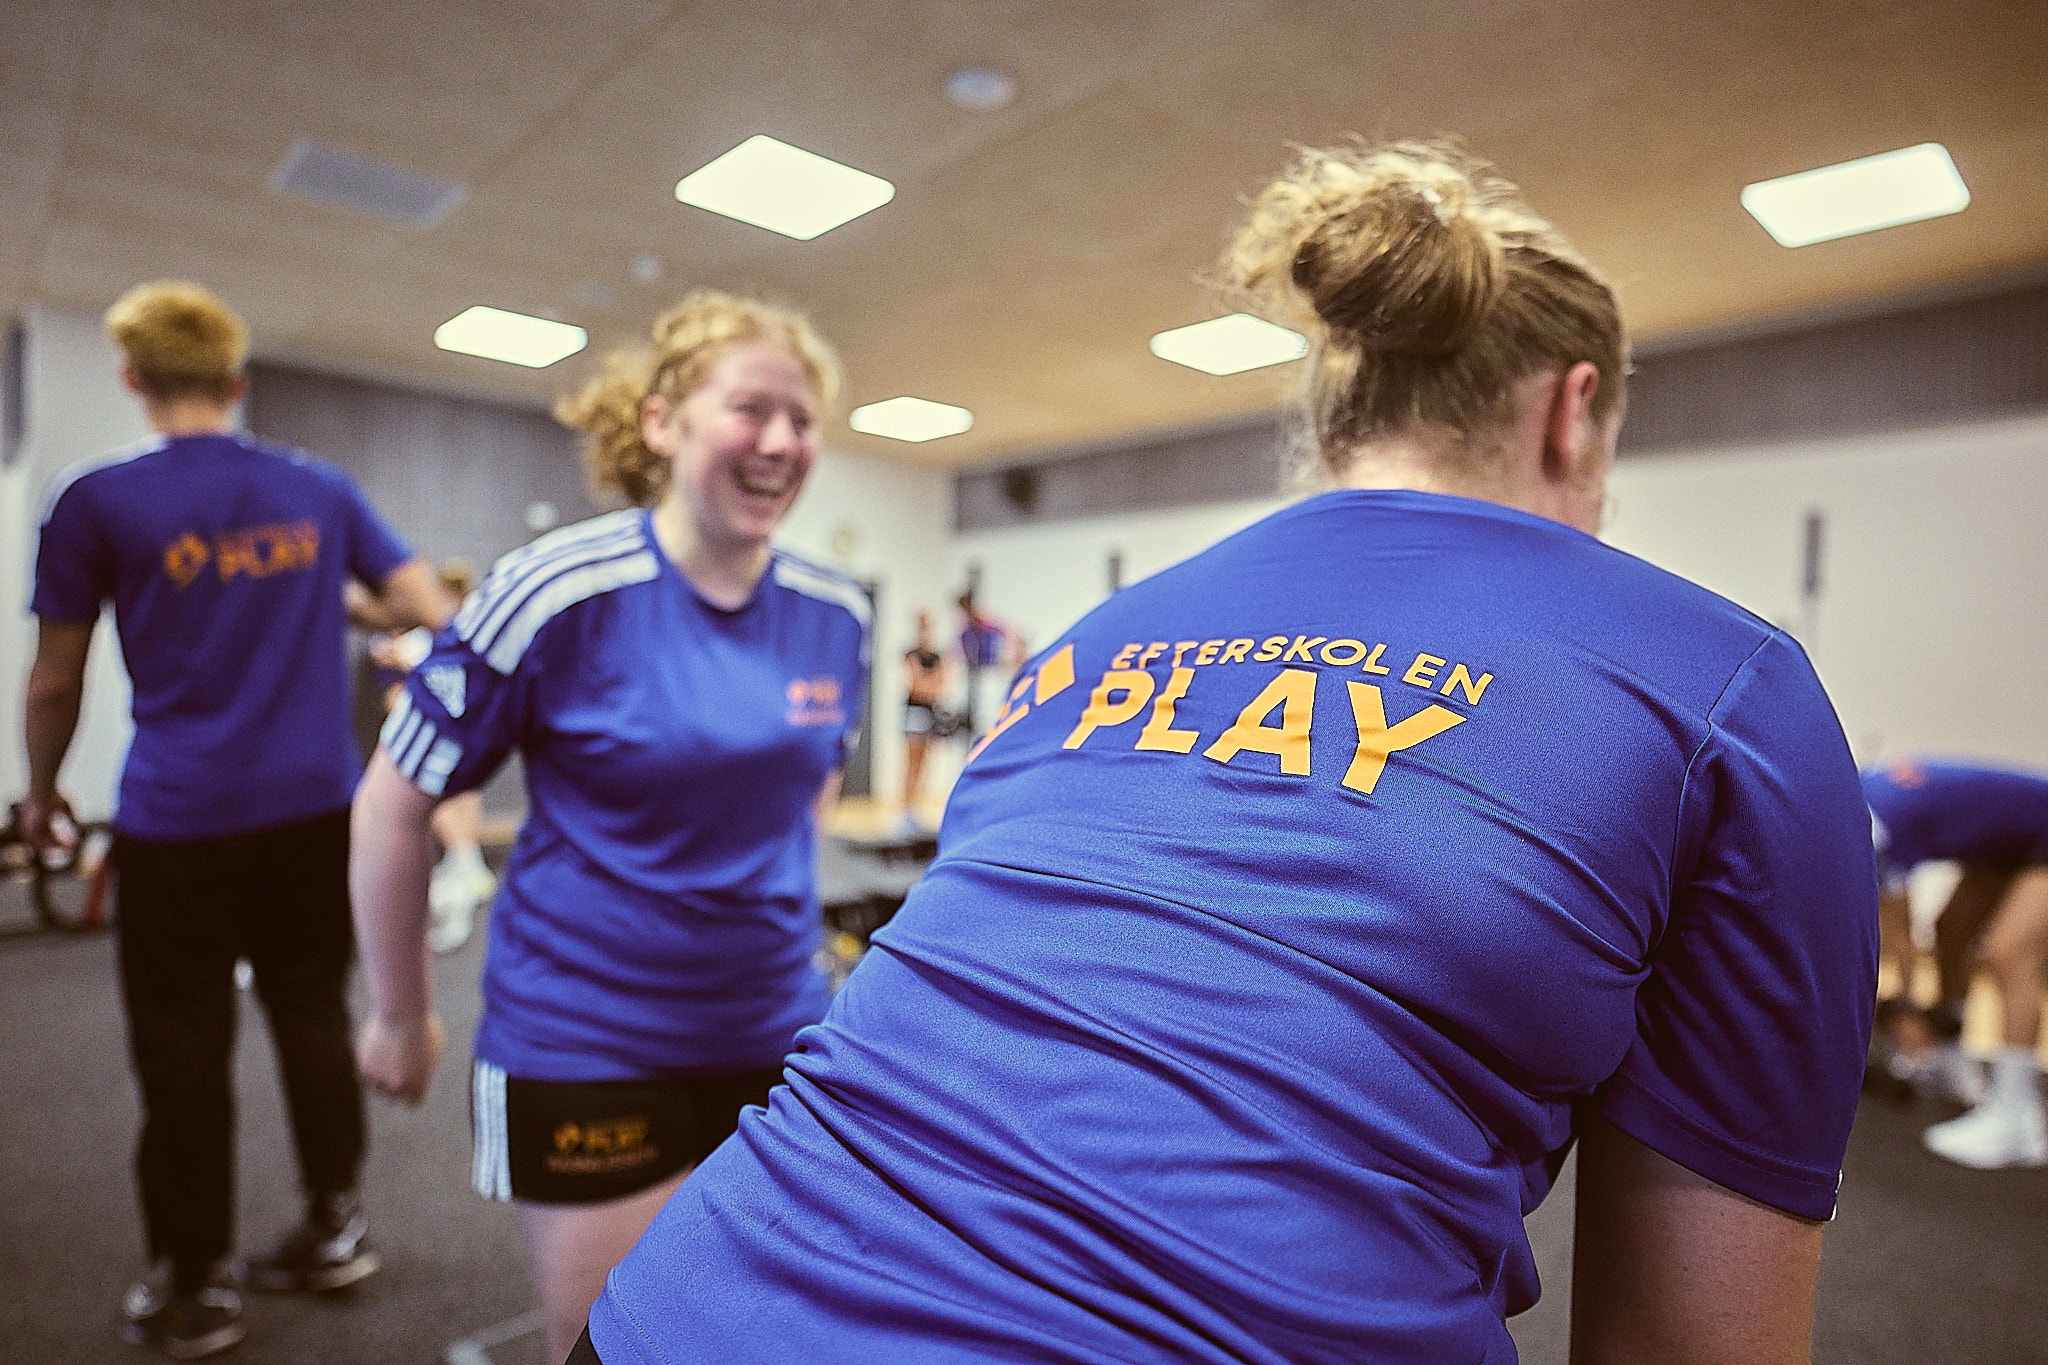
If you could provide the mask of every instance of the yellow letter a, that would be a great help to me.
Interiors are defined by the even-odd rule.
[[[1314,670],[1286,669],[1273,679],[1242,711],[1236,721],[1204,753],[1205,757],[1227,764],[1241,751],[1250,750],[1279,756],[1281,773],[1300,775],[1310,774],[1310,735],[1317,674]],[[1281,724],[1276,728],[1263,723],[1276,707],[1282,708]]]

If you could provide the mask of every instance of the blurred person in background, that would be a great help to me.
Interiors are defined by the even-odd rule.
[[[393,625],[440,626],[449,612],[431,575],[341,471],[234,431],[233,415],[246,390],[247,329],[221,299],[197,285],[165,280],[133,288],[106,313],[106,330],[122,356],[121,383],[143,404],[153,436],[138,446],[72,467],[56,479],[42,515],[32,606],[41,626],[25,704],[30,789],[22,810],[25,834],[43,844],[62,838],[70,808],[56,781],[76,727],[94,621],[110,600],[133,695],[134,730],[113,819],[118,954],[130,1049],[144,1116],[135,1164],[151,1271],[124,1302],[126,1335],[184,1360],[227,1348],[243,1337],[242,1306],[229,1281],[267,1290],[327,1290],[353,1283],[377,1269],[356,1187],[367,1139],[344,992],[353,949],[347,888],[348,806],[360,769],[350,736],[343,583],[353,580]],[[303,1221],[269,1253],[233,1268],[234,1126],[230,1065],[236,1029],[235,969],[246,958],[276,1046],[307,1208]]]

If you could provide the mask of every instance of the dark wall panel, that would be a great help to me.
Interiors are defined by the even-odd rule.
[[[2048,408],[2048,284],[2011,292],[1652,355],[1638,361],[1622,443],[1623,454],[1670,451],[1714,445],[1755,444],[1950,424]]]
[[[301,448],[353,474],[382,514],[422,553],[437,561],[453,554],[468,559],[480,572],[500,555],[532,538],[523,513],[536,500],[553,503],[566,523],[596,511],[585,493],[572,435],[544,413],[438,395],[260,362],[252,367],[247,423],[256,435]]]
[[[1278,496],[1291,466],[1288,441],[1281,421],[1269,418],[1254,423],[1124,445],[1109,450],[1054,458],[1004,469],[967,471],[955,478],[955,529],[964,532],[1021,524]]]

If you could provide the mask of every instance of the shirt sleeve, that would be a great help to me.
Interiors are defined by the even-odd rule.
[[[381,584],[393,571],[413,558],[415,552],[378,513],[353,479],[344,478],[346,493],[345,507],[348,530],[347,568],[350,574],[362,582],[374,585]]]
[[[476,788],[489,779],[513,749],[525,727],[531,694],[530,680],[522,668],[503,675],[477,656],[451,625],[436,636],[429,656],[406,676],[399,701],[387,718],[379,742],[402,774],[426,795],[441,798]]]
[[[74,483],[57,496],[41,524],[35,565],[31,612],[47,622],[90,625],[96,621],[103,600],[111,592],[110,566],[103,552],[87,492]]]
[[[1637,1036],[1622,1065],[1597,1098],[1609,1121],[1649,1147],[1715,1183],[1792,1214],[1817,1220],[1831,1217],[1861,1080],[1876,985],[1877,883],[1867,808],[1840,725],[1804,653],[1776,633],[1739,669],[1710,714],[1711,733],[1691,765],[1679,817],[1681,882],[1637,996]]]

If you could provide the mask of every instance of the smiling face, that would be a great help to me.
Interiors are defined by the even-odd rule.
[[[670,497],[679,498],[699,538],[709,547],[732,549],[765,544],[799,494],[816,457],[819,398],[811,376],[797,356],[779,342],[762,340],[733,345],[712,364],[700,384],[680,400],[651,396],[643,409],[643,436],[649,449],[670,459]]]

